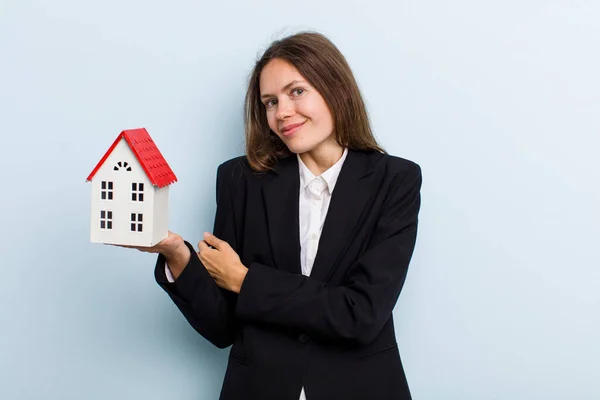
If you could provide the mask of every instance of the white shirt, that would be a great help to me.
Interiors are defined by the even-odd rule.
[[[344,149],[342,157],[331,167],[317,177],[310,171],[298,156],[300,179],[299,220],[300,231],[301,265],[302,274],[306,276],[310,276],[316,255],[319,241],[333,191],[343,164],[347,155],[348,150]],[[304,388],[302,388],[299,400],[306,400]]]
[[[299,166],[300,182],[299,209],[299,228],[301,255],[301,271],[303,275],[310,276],[318,248],[318,245],[333,191],[342,167],[348,153],[348,149],[344,149],[342,156],[335,164],[320,175],[316,176],[311,172],[298,155],[297,156]],[[165,273],[169,282],[175,282],[171,272],[165,263]],[[306,400],[304,388],[302,388],[299,400]]]

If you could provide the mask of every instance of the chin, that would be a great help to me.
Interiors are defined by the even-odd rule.
[[[297,133],[300,135],[295,135],[290,138],[280,137],[286,146],[292,153],[299,154],[305,153],[316,149],[323,145],[327,146],[327,142],[331,139],[331,135],[323,137],[313,132],[303,132],[304,128]]]
[[[287,145],[288,149],[293,153],[296,154],[300,154],[305,153],[312,150],[316,146],[304,145],[305,146],[299,145]]]

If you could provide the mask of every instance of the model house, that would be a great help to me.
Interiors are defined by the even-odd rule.
[[[168,236],[169,186],[178,180],[145,128],[122,131],[87,178],[88,182],[92,181],[91,206],[91,242],[99,243],[144,246],[152,246]]]

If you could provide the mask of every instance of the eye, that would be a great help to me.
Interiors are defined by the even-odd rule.
[[[298,95],[302,95],[303,94],[305,90],[302,88],[296,88],[292,90],[292,93],[296,92]]]
[[[264,105],[266,108],[270,108],[276,104],[276,99],[271,99],[267,101],[264,104]]]

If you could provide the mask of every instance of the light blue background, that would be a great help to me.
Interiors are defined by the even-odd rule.
[[[415,400],[591,400],[600,398],[600,210],[600,3],[592,0],[453,0],[302,1],[298,2],[234,1],[221,2],[105,0],[96,2],[3,0],[0,4],[0,94],[2,253],[0,295],[0,398],[4,400],[215,399],[220,389],[228,350],[217,350],[192,330],[153,279],[154,255],[89,243],[89,186],[84,180],[121,129],[146,126],[180,179],[171,192],[171,228],[195,244],[212,225],[214,213],[214,182],[216,165],[243,152],[242,105],[246,80],[256,58],[272,40],[300,29],[316,29],[328,35],[347,57],[363,91],[377,137],[390,153],[417,161],[424,169],[423,202],[418,243],[405,287],[395,311],[398,342]]]

